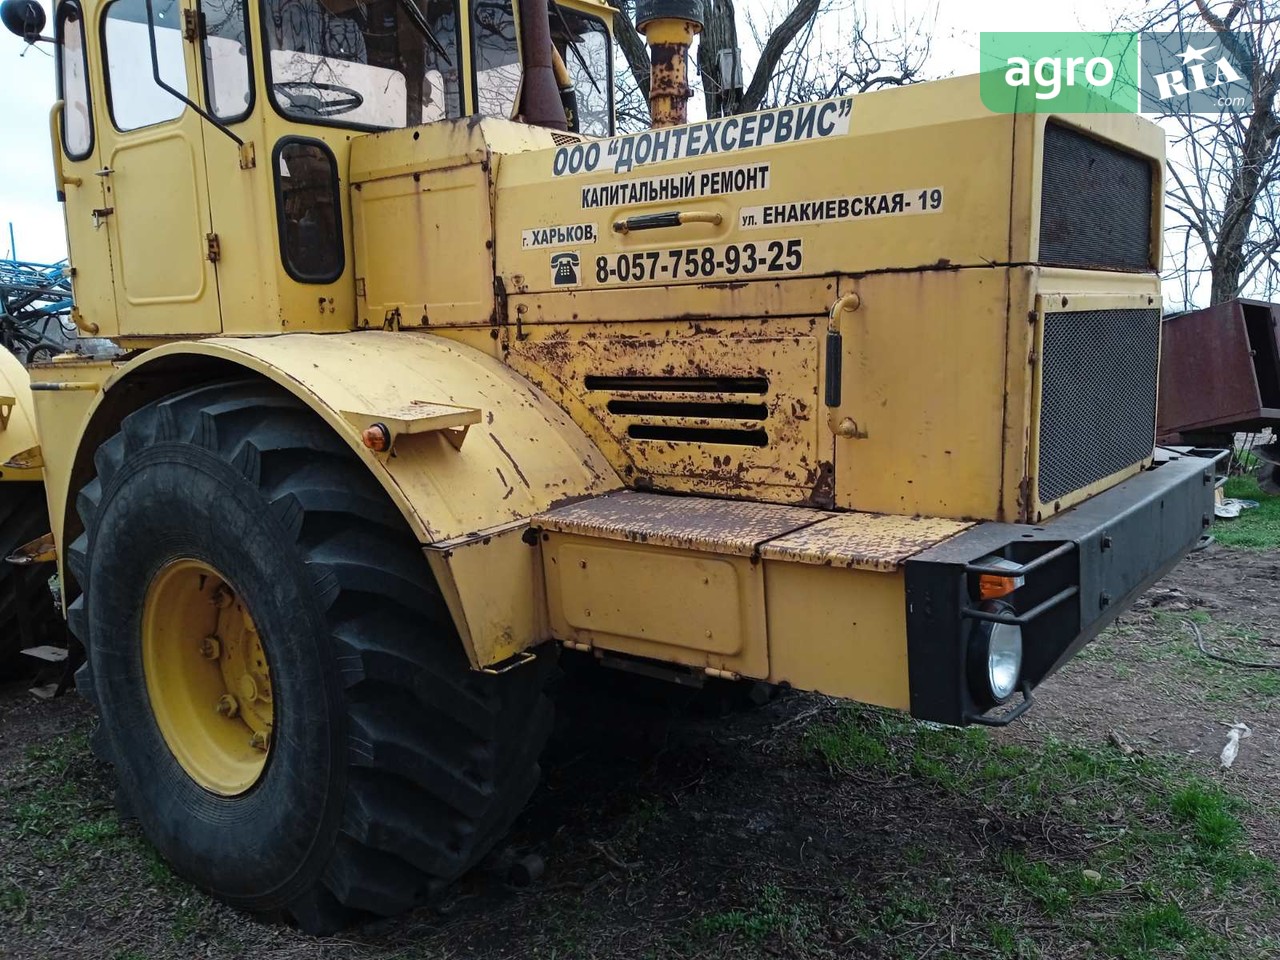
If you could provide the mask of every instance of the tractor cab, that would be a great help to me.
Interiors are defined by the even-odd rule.
[[[210,334],[352,329],[357,313],[348,166],[351,142],[369,133],[434,124],[462,129],[475,121],[538,123],[575,138],[613,133],[612,8],[592,0],[61,0],[53,11],[53,37],[44,38],[45,15],[35,0],[8,0],[5,25],[30,40],[52,40],[57,60],[58,99],[51,116],[57,189],[63,199],[76,299],[75,320],[83,331],[141,348],[176,337]],[[546,133],[523,149],[553,144]]]

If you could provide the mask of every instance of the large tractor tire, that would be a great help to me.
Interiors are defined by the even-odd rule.
[[[0,482],[0,680],[16,675],[22,668],[21,650],[64,637],[61,615],[49,586],[53,566],[43,563],[20,566],[7,563],[4,559],[26,544],[48,533],[50,529],[44,489],[40,483]]]
[[[68,564],[82,590],[68,617],[89,655],[78,683],[101,711],[96,750],[117,768],[120,802],[177,872],[234,906],[294,920],[309,932],[329,932],[368,917],[404,912],[473,866],[506,831],[537,785],[538,759],[551,725],[551,704],[544,694],[550,655],[498,676],[472,672],[419,544],[375,480],[339,438],[296,398],[256,381],[203,386],[167,397],[133,413],[95,455],[97,475],[78,495],[85,533],[68,548]]]

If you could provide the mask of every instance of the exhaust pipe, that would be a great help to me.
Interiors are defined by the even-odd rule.
[[[651,69],[649,98],[652,128],[659,128],[687,123],[687,102],[692,94],[688,81],[687,55],[694,36],[703,29],[702,0],[636,0],[636,22],[638,31],[644,34],[650,47]]]
[[[548,0],[519,0],[520,20],[522,35],[523,72],[521,113],[525,123],[566,131],[568,126],[553,66],[554,50],[551,37]]]

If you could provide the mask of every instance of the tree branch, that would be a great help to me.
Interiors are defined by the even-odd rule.
[[[761,54],[754,73],[739,106],[740,112],[749,112],[757,109],[763,100],[780,61],[796,35],[817,15],[822,0],[797,0],[796,5],[782,22],[772,33]]]
[[[650,79],[650,60],[645,42],[637,30],[629,10],[631,5],[624,3],[614,17],[614,30],[633,78],[647,103]]]

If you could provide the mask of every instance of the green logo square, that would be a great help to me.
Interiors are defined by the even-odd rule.
[[[1079,113],[1134,113],[1138,111],[1139,42],[1137,33],[983,33],[980,42],[981,66],[980,90],[984,106],[996,113],[1056,112]]]

